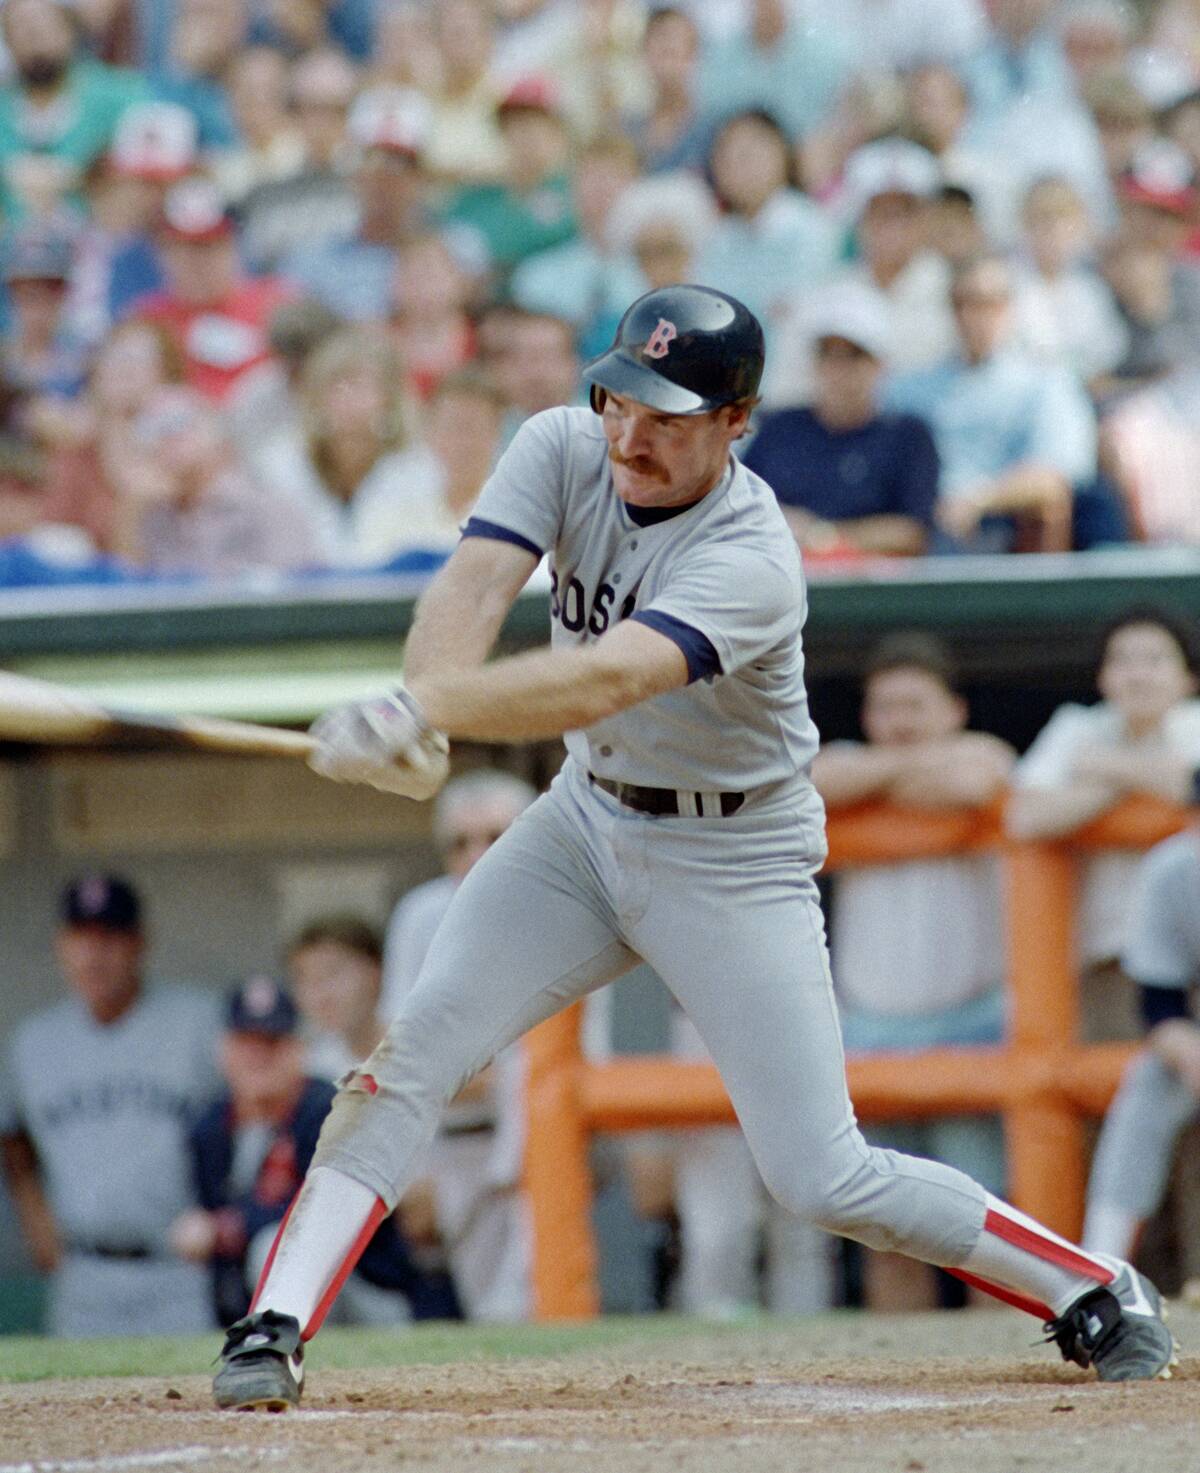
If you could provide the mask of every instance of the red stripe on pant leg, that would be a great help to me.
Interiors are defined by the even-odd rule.
[[[296,1192],[285,1213],[270,1248],[259,1277],[249,1309],[250,1314],[255,1311],[277,1253],[278,1248],[289,1219],[299,1197],[299,1191]]]
[[[344,1260],[313,1312],[312,1316],[302,1331],[302,1340],[307,1341],[317,1333],[337,1296],[388,1210],[382,1199],[377,1198],[358,1236],[353,1243]]]
[[[1112,1283],[1115,1275],[1111,1270],[1079,1250],[1045,1236],[990,1209],[986,1212],[984,1228],[1008,1242],[1045,1260],[1104,1284]]]
[[[1023,1295],[1018,1292],[992,1283],[962,1269],[948,1267],[945,1271],[953,1275],[971,1286],[1044,1321],[1052,1320],[1054,1316],[1052,1309],[1036,1300]]]

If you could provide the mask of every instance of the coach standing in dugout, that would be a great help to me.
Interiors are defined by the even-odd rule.
[[[53,1276],[48,1329],[61,1336],[184,1333],[213,1326],[206,1270],[176,1258],[166,1243],[170,1224],[192,1200],[187,1130],[195,1114],[220,1088],[215,1062],[216,1012],[211,1000],[190,989],[147,985],[143,972],[144,935],[139,898],[126,881],[90,875],[71,884],[64,893],[55,952],[71,996],[20,1023],[10,1040],[0,1075],[0,1149],[8,1185],[37,1266]]]

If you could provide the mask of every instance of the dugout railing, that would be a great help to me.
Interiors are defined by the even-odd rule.
[[[1016,841],[1004,835],[1001,806],[970,812],[934,813],[871,803],[830,816],[828,869],[987,851],[997,852],[1003,873],[1009,1025],[1004,1045],[873,1055],[848,1061],[848,1082],[858,1117],[866,1122],[997,1111],[1004,1121],[1011,1200],[1072,1239],[1080,1230],[1086,1175],[1085,1119],[1103,1113],[1134,1046],[1080,1043],[1075,931],[1078,857],[1102,849],[1144,849],[1184,827],[1190,810],[1150,799],[1130,799],[1063,841]],[[581,1053],[578,1005],[539,1026],[526,1038],[526,1140],[524,1181],[532,1217],[534,1310],[539,1320],[580,1319],[598,1314],[597,1255],[591,1224],[590,1138],[593,1133],[710,1126],[734,1121],[733,1110],[713,1066],[646,1054],[590,1063]]]

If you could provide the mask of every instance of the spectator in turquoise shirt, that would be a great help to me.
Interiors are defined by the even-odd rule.
[[[10,220],[28,213],[32,203],[26,192],[38,160],[52,160],[63,166],[63,182],[71,182],[108,149],[120,115],[130,103],[148,97],[147,82],[136,73],[114,68],[80,55],[78,26],[70,7],[58,0],[7,0],[0,15],[3,37],[13,63],[14,79],[0,90],[0,210]]]

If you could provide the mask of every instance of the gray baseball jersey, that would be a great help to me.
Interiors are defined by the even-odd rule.
[[[27,1019],[14,1031],[0,1085],[0,1134],[25,1130],[38,1152],[48,1199],[66,1251],[52,1286],[49,1328],[61,1335],[184,1333],[208,1328],[213,1317],[206,1270],[172,1257],[165,1238],[175,1216],[195,1202],[185,1133],[193,1115],[222,1088],[215,1062],[216,1000],[185,988],[149,988],[124,1016],[108,1027],[98,1024],[74,997]]]
[[[720,484],[689,509],[641,526],[642,516],[616,496],[601,421],[589,408],[555,408],[534,416],[522,427],[481,493],[466,532],[504,536],[536,553],[552,552],[552,644],[573,647],[597,638],[621,618],[637,618],[678,642],[689,663],[690,684],[565,737],[571,757],[598,776],[639,784],[696,791],[743,791],[791,779],[807,770],[819,742],[807,704],[800,633],[806,614],[806,595],[798,551],[769,486],[733,457]]]

